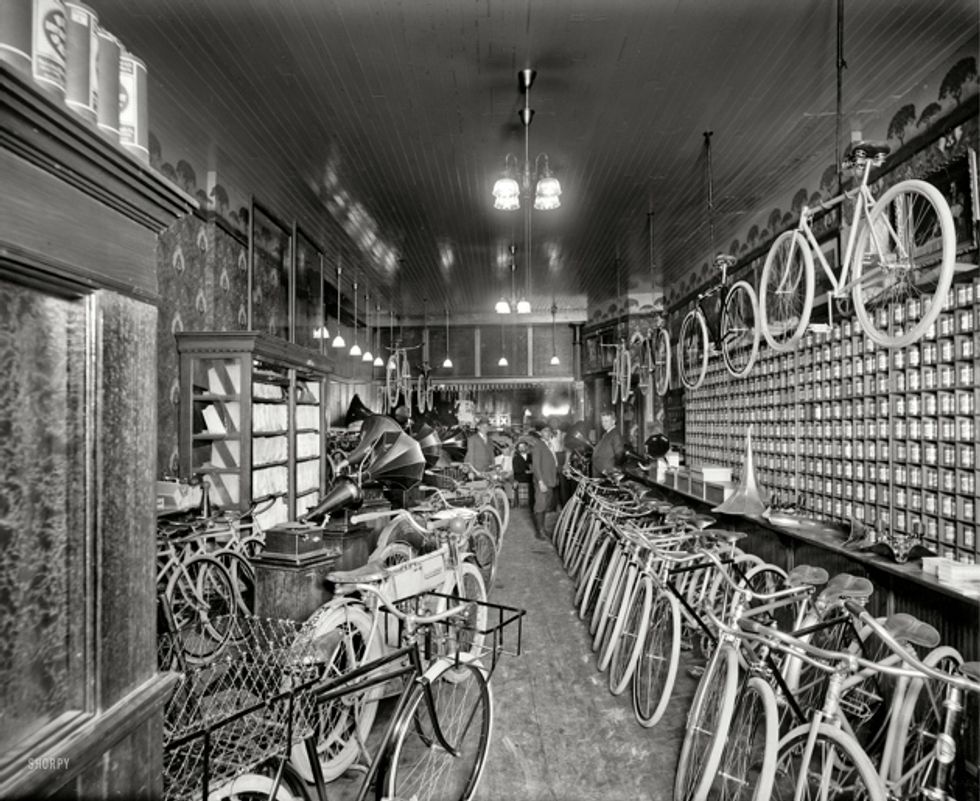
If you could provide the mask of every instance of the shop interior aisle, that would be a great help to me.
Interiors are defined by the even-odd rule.
[[[491,598],[494,602],[527,609],[523,635],[524,653],[520,658],[503,656],[492,679],[495,705],[492,740],[484,775],[475,797],[479,801],[593,801],[669,801],[672,795],[674,771],[695,682],[681,671],[670,707],[657,727],[645,730],[634,719],[629,691],[616,698],[608,692],[605,673],[598,673],[587,626],[572,609],[574,588],[550,542],[535,539],[529,509],[516,508],[501,553],[497,580]]]

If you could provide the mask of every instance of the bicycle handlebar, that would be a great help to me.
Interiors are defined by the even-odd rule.
[[[411,626],[432,624],[444,621],[463,612],[475,602],[471,600],[465,600],[457,606],[449,607],[445,610],[429,615],[420,615],[398,609],[382,591],[372,584],[352,584],[352,588],[362,592],[368,592],[374,595],[388,611]]]

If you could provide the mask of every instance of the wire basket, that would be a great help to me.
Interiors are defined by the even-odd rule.
[[[228,782],[278,754],[288,756],[291,745],[311,733],[314,723],[314,706],[307,690],[318,680],[320,659],[315,643],[296,637],[301,624],[288,620],[237,617],[209,622],[208,627],[227,628],[235,633],[207,664],[189,665],[183,658],[185,641],[206,636],[199,625],[159,638],[158,659],[162,668],[184,665],[183,677],[164,709],[164,799],[204,799]]]
[[[467,610],[442,622],[420,627],[424,655],[427,660],[439,657],[449,658],[459,663],[463,657],[478,658],[492,675],[500,656],[520,656],[522,652],[523,622],[527,610],[488,602],[470,601]],[[440,610],[461,604],[463,599],[437,592],[427,592],[399,602],[398,607],[404,611],[424,615],[430,615]],[[403,641],[404,625],[400,618],[381,608],[386,617],[383,627],[391,643]]]

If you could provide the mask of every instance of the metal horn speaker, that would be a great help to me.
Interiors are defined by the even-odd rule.
[[[461,462],[465,457],[467,446],[466,434],[457,426],[450,429],[442,439],[442,447],[452,461]]]
[[[363,421],[375,414],[362,401],[357,393],[352,398],[345,416],[345,425],[349,426],[354,423]]]
[[[357,445],[348,453],[343,466],[358,466],[375,447],[380,439],[387,433],[402,433],[402,429],[394,419],[384,415],[371,415],[362,422],[361,435]]]
[[[585,421],[581,420],[573,423],[566,432],[564,438],[564,445],[566,449],[580,452],[584,454],[590,454],[593,448],[592,444],[588,439],[586,425]]]
[[[426,463],[419,443],[409,435],[401,432],[385,450],[377,452],[372,460],[362,470],[363,479],[406,490],[418,485],[422,478]]]
[[[423,424],[413,435],[414,439],[419,443],[427,468],[431,469],[436,466],[442,453],[442,443],[435,429],[427,424]]]
[[[713,508],[713,511],[731,514],[738,514],[752,516],[759,516],[768,508],[769,504],[768,494],[757,485],[754,469],[754,460],[751,441],[752,426],[748,425],[746,433],[745,455],[739,485],[735,493],[721,504]]]
[[[348,477],[340,477],[332,483],[324,497],[318,504],[299,517],[299,522],[321,522],[327,519],[332,512],[340,510],[353,510],[359,508],[363,501],[363,493],[360,486],[352,479]]]

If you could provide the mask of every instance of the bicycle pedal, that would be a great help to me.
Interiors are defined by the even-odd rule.
[[[686,672],[689,677],[696,679],[700,679],[703,675],[705,671],[705,666],[701,665],[696,665],[688,668]]]

